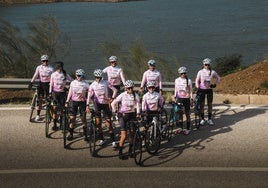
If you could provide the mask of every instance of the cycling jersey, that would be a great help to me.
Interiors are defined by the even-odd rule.
[[[107,73],[108,81],[111,85],[116,86],[120,85],[121,83],[122,80],[123,84],[125,84],[125,79],[124,74],[122,68],[121,68],[118,66],[109,66],[104,69],[103,68],[103,73]]]
[[[150,71],[152,70],[148,70],[144,72],[143,75],[141,83],[141,88],[143,88],[146,82],[153,81],[155,81],[155,85],[156,83],[155,87],[157,88],[158,86],[161,91],[162,87],[162,78],[160,72],[156,70]]]
[[[117,90],[109,83],[105,80],[101,79],[103,80],[98,81],[100,82],[95,81],[89,86],[87,102],[87,104],[89,104],[92,97],[94,97],[93,98],[94,103],[103,104],[107,104],[109,103],[108,88],[110,88],[113,92],[112,98],[116,98],[115,97],[117,93]]]
[[[86,101],[86,96],[88,92],[89,86],[89,84],[84,80],[78,81],[80,80],[73,80],[70,84],[69,92],[67,98],[66,102],[67,102],[71,99],[73,101]]]
[[[116,110],[116,104],[120,102],[121,102],[121,106],[119,110],[120,113],[130,113],[135,112],[135,108],[137,112],[137,114],[140,114],[140,99],[138,94],[134,92],[130,94],[126,91],[122,93],[111,103],[111,104],[113,112],[117,111]]]
[[[188,79],[188,86],[187,83],[187,79],[185,78],[180,77],[175,80],[175,89],[174,94],[175,98],[191,98],[191,99],[193,98],[192,89],[192,83],[190,79]]]
[[[67,81],[71,81],[73,80],[68,73],[67,75],[66,73],[66,77],[62,71],[61,72],[55,71],[56,72],[52,73],[50,81],[50,87],[49,91],[50,93],[53,92],[65,92],[66,83]]]
[[[160,109],[163,105],[163,101],[164,102],[163,98],[159,93],[154,91],[153,93],[147,92],[144,96],[143,94],[142,103],[142,111],[157,111],[160,106]]]
[[[35,79],[39,78],[41,80],[39,81],[43,83],[47,82],[50,82],[51,75],[54,71],[53,67],[49,65],[45,66],[44,65],[41,65],[37,66],[36,70],[31,80],[32,83],[33,81],[34,83]]]
[[[200,70],[197,75],[195,82],[197,88],[204,89],[211,89],[210,85],[213,79],[213,78],[217,78],[217,83],[216,83],[217,85],[220,81],[220,78],[218,74],[213,70],[206,69],[204,68],[205,69]]]

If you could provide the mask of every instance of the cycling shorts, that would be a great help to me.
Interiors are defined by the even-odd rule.
[[[111,119],[112,113],[109,107],[109,104],[100,104],[94,103],[94,107],[96,112],[96,116],[97,118],[101,118],[101,113],[103,110],[103,112],[105,119]]]
[[[64,92],[54,92],[52,93],[53,101],[53,105],[55,106],[59,106],[63,107],[65,103],[66,99],[66,93]]]
[[[189,113],[190,111],[190,98],[178,98],[177,101],[177,103],[182,103],[184,107],[185,111],[185,113]]]
[[[132,126],[130,127],[128,122],[131,121],[135,121],[136,119],[136,113],[134,112],[130,112],[132,113],[123,113],[125,114],[119,113],[118,116],[120,126],[120,130],[123,131],[127,131],[128,129],[132,129],[133,131],[133,127]]]
[[[76,116],[78,112],[79,109],[80,116],[83,118],[86,118],[86,101],[70,101],[70,105],[69,114],[71,116]]]
[[[207,103],[212,103],[213,99],[213,90],[211,89],[201,89],[199,90],[201,94],[200,99],[200,103],[203,104],[205,103],[205,98],[207,95]]]
[[[48,97],[49,95],[49,82],[39,82],[38,89],[38,97],[43,97],[41,98],[45,97]]]

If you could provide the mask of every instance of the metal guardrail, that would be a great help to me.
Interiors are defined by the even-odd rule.
[[[32,79],[20,78],[0,78],[0,89],[27,89],[28,87],[28,85],[31,80]],[[163,82],[163,91],[174,91],[174,82]],[[134,81],[135,87],[135,89],[139,89],[140,85],[141,82],[137,81]],[[94,81],[92,80],[86,80],[90,83],[92,83]],[[38,83],[38,80],[36,80],[36,83]]]

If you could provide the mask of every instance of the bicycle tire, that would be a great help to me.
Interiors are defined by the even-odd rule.
[[[134,160],[136,164],[136,165],[140,165],[141,164],[142,156],[142,141],[143,136],[142,136],[140,131],[138,130],[136,130],[134,137],[133,144],[133,148]]]
[[[87,131],[87,135],[89,146],[89,150],[92,157],[95,157],[96,153],[96,133],[95,124],[92,122],[91,121],[87,127],[88,128]]]
[[[168,122],[169,124],[167,112],[165,109],[162,109],[160,113],[160,126],[161,134],[162,138],[167,139],[168,139],[168,124],[169,126]]]
[[[157,153],[160,147],[161,141],[161,134],[158,126],[154,125],[150,125],[152,126],[149,126],[145,134],[145,145],[146,149],[149,154],[153,155]]]
[[[31,122],[33,122],[32,118],[34,110],[35,110],[37,102],[37,93],[35,93],[32,99],[31,104],[31,110],[29,120]]]
[[[200,127],[200,115],[198,113],[194,113],[195,115],[195,125],[196,129],[199,129]]]

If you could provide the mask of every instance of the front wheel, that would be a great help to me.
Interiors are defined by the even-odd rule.
[[[135,133],[134,137],[133,146],[133,150],[134,158],[136,165],[140,165],[141,164],[142,156],[142,139],[143,141],[142,136],[140,131],[139,133],[138,129]]]
[[[37,94],[35,93],[32,99],[31,104],[31,110],[30,114],[29,121],[32,122],[32,116],[35,109],[37,105]]]
[[[91,121],[87,127],[87,137],[89,145],[89,150],[92,157],[94,157],[96,154],[96,133],[95,126]]]
[[[63,134],[63,144],[64,148],[66,148],[67,142],[67,134],[69,127],[69,125],[68,112],[66,111],[65,110],[62,116],[62,122],[63,126],[62,124]]]
[[[161,136],[160,132],[159,127],[154,124],[153,124],[147,129],[145,137],[145,145],[148,153],[153,155],[157,153],[160,147],[161,141]]]
[[[45,120],[45,136],[48,137],[49,137],[49,126],[51,122],[52,116],[51,114],[52,110],[52,106],[51,105],[47,105],[46,109]]]

